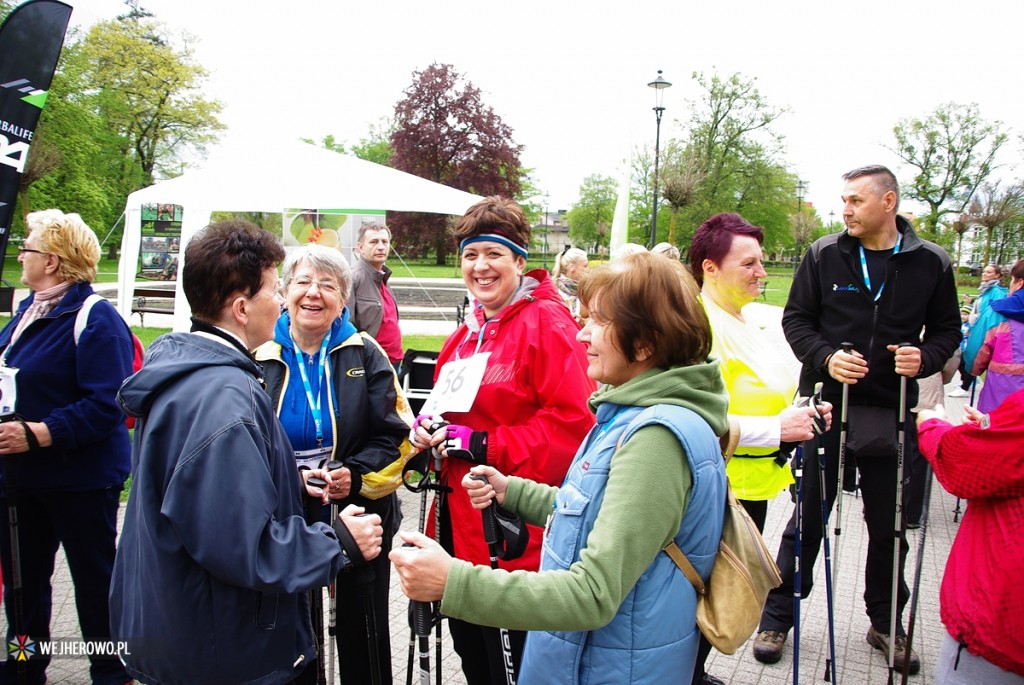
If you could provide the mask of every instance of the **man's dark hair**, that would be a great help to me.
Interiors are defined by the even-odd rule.
[[[893,211],[898,211],[900,202],[900,193],[899,184],[894,174],[886,167],[882,165],[869,165],[864,167],[856,168],[842,175],[842,180],[848,181],[867,176],[873,177],[876,188],[881,195],[891,191],[895,193],[896,201],[896,205]]]
[[[210,322],[216,321],[231,298],[239,294],[250,297],[263,287],[263,270],[276,266],[284,259],[285,252],[278,239],[271,233],[249,222],[240,220],[227,220],[213,223],[199,231],[186,246],[182,271],[183,291],[195,317]]]

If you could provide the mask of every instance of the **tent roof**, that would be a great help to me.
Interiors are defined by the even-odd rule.
[[[221,211],[279,212],[287,208],[412,211],[461,215],[481,197],[381,165],[298,141],[269,142],[262,139],[236,142],[216,149],[199,169],[187,171],[181,176],[138,190],[128,197],[127,207],[137,207],[146,203],[171,203],[191,207],[206,207]]]

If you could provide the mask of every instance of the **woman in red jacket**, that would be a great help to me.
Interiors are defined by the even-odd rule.
[[[460,246],[463,279],[474,301],[464,323],[447,339],[438,358],[437,377],[442,386],[447,379],[473,377],[467,364],[486,359],[480,380],[467,383],[461,392],[478,389],[468,412],[443,411],[443,417],[450,425],[431,436],[426,429],[434,419],[419,417],[413,443],[423,451],[447,438],[462,449],[443,449],[442,480],[452,488],[442,508],[441,542],[455,557],[486,566],[490,559],[483,535],[482,518],[459,483],[474,464],[488,463],[503,473],[559,486],[581,441],[595,421],[586,403],[595,386],[586,373],[588,365],[585,348],[574,339],[579,329],[545,270],[537,269],[524,274],[531,226],[520,208],[512,200],[489,196],[471,207],[453,230]],[[504,682],[505,674],[499,630],[449,618],[450,633],[469,685]],[[505,569],[539,570],[542,530],[531,526],[529,546],[521,558],[500,564]],[[514,663],[517,670],[525,637],[524,631],[510,631]]]
[[[947,631],[936,666],[936,685],[984,684],[991,685],[1024,685],[1024,593],[1020,592],[1020,571],[1024,566],[1024,454],[1020,446],[1024,433],[1024,389],[1011,394],[992,414],[983,414],[967,405],[964,423],[956,427],[946,421],[941,406],[918,412],[919,449],[931,464],[940,483],[951,494],[970,500],[947,562],[940,593],[941,619]]]

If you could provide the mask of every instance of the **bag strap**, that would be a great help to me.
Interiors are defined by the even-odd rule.
[[[705,596],[707,592],[705,584],[692,564],[673,538],[663,549],[693,586],[700,596]],[[724,460],[728,463],[739,443],[740,433],[738,421],[734,418],[728,418],[728,431],[720,437],[720,442]],[[727,481],[726,506],[727,511],[729,504],[729,486]]]
[[[93,292],[85,299],[76,316],[74,327],[74,341],[77,346],[82,333],[87,326],[89,315],[93,306],[105,298]]]
[[[673,538],[663,549],[693,586],[699,596],[705,596],[707,592],[705,584],[696,570]],[[724,457],[727,462],[737,447],[739,439],[739,429],[738,422],[734,419],[729,419],[729,430],[720,439]],[[615,449],[619,451],[628,429],[620,436]]]
[[[691,563],[673,539],[663,549],[693,586],[700,596],[705,596],[707,591],[705,584]]]

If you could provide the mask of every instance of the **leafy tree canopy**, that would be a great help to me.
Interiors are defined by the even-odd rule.
[[[896,142],[893,150],[901,159],[915,170],[912,180],[901,188],[905,197],[921,201],[928,206],[928,211],[922,218],[925,235],[931,239],[936,238],[941,218],[948,214],[958,215],[963,213],[978,189],[995,167],[995,156],[1007,139],[1000,122],[987,122],[982,119],[977,104],[966,105],[951,102],[941,105],[923,118],[910,118],[899,121],[893,130]]]
[[[393,167],[433,181],[481,195],[519,196],[522,171],[520,158],[523,147],[513,141],[512,130],[482,99],[480,90],[464,78],[452,65],[433,63],[424,70],[413,72],[413,81],[395,107],[395,127],[391,139]],[[443,264],[452,247],[446,231],[446,219],[437,215],[414,213],[396,213],[389,221],[397,241],[411,254],[422,254],[432,247],[436,250],[438,264]]]
[[[569,236],[573,243],[592,252],[597,252],[600,247],[609,247],[610,234],[617,198],[617,183],[614,178],[598,175],[591,175],[585,179],[580,188],[578,201],[566,215],[566,219],[569,226]]]

